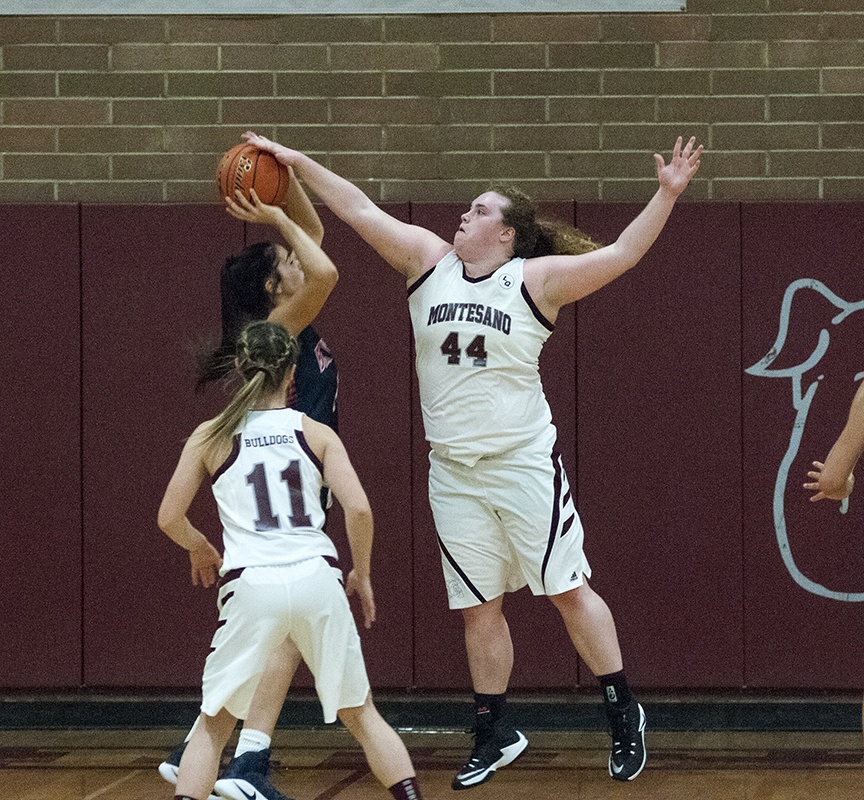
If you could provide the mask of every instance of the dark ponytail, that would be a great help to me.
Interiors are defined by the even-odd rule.
[[[242,330],[252,321],[266,319],[274,305],[272,297],[267,288],[267,281],[277,277],[278,252],[275,244],[268,242],[260,242],[247,247],[238,254],[227,258],[222,267],[220,281],[222,337],[218,347],[205,350],[198,355],[198,388],[229,373],[233,369],[236,343]]]

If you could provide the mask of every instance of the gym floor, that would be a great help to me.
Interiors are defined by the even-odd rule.
[[[678,698],[645,695],[642,699],[649,718],[649,761],[643,773],[632,783],[613,782],[607,775],[608,738],[602,728],[603,712],[591,698],[527,698],[513,704],[530,742],[525,754],[486,784],[456,796],[449,782],[470,749],[468,704],[462,698],[378,698],[379,708],[401,733],[413,757],[426,800],[475,800],[563,798],[582,800],[860,800],[864,793],[860,699],[852,695],[792,697],[739,697],[721,702],[719,696]],[[0,700],[0,798],[12,800],[171,800],[172,789],[159,775],[156,768],[194,720],[194,700],[170,698],[90,699]],[[273,742],[271,780],[283,793],[297,800],[383,800],[390,795],[371,777],[361,750],[342,727],[315,724],[315,698],[299,697],[287,703],[283,716],[296,724],[278,727]]]

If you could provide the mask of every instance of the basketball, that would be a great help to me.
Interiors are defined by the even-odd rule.
[[[262,203],[273,205],[282,205],[287,195],[289,180],[289,172],[287,167],[277,161],[271,153],[259,149],[253,145],[244,142],[233,147],[222,156],[216,171],[216,183],[220,198],[229,197],[234,199],[234,189],[239,189],[247,199],[251,200],[250,189],[254,189]]]

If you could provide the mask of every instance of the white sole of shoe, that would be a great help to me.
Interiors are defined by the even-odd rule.
[[[457,789],[463,789],[472,788],[488,781],[494,776],[494,772],[499,768],[510,764],[520,756],[527,746],[528,740],[520,731],[516,731],[518,738],[516,742],[503,748],[501,757],[487,769],[474,775],[467,779],[458,782],[454,781],[452,788]]]
[[[179,768],[175,765],[164,762],[163,761],[158,768],[159,773],[163,779],[172,784],[176,785]]]
[[[217,780],[213,790],[220,796],[215,800],[266,800],[265,796],[260,793],[251,783],[241,779],[232,778]]]

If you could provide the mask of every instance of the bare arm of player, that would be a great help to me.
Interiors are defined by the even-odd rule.
[[[303,415],[303,431],[309,445],[324,465],[324,481],[329,486],[344,512],[347,536],[352,559],[352,568],[346,581],[346,591],[348,595],[357,594],[361,604],[366,629],[370,628],[375,619],[375,606],[370,574],[373,533],[373,518],[370,504],[341,440],[330,428]]]
[[[813,461],[814,470],[807,472],[812,481],[804,484],[804,488],[816,492],[810,498],[811,502],[827,499],[842,500],[850,495],[854,487],[854,476],[853,471],[864,449],[864,383],[861,384],[853,400],[846,425],[830,451],[824,463]]]
[[[220,554],[204,535],[193,526],[187,516],[188,510],[207,472],[201,456],[200,433],[203,426],[199,426],[185,444],[178,463],[166,489],[158,512],[157,523],[160,529],[176,543],[188,551],[191,565],[191,578],[193,585],[211,586],[216,582],[222,563]]]
[[[695,147],[695,136],[682,148],[682,138],[678,136],[669,165],[660,154],[654,154],[659,184],[658,190],[642,212],[625,229],[614,243],[594,251],[578,255],[548,256],[527,260],[525,267],[526,287],[540,310],[553,320],[562,306],[577,301],[604,286],[637,264],[658,237],[667,220],[678,197],[684,190],[699,168],[702,145]]]
[[[255,192],[251,190],[252,201],[247,200],[238,190],[234,199],[225,198],[226,209],[232,216],[243,221],[269,225],[277,228],[296,255],[303,273],[303,283],[287,293],[280,283],[273,287],[275,306],[267,318],[286,328],[295,337],[317,317],[330,295],[338,280],[338,270],[333,262],[300,224],[288,216],[281,207],[262,203]]]
[[[296,150],[292,150],[251,132],[242,135],[246,141],[272,153],[280,162],[293,168],[311,190],[338,216],[350,226],[395,269],[405,275],[409,284],[418,278],[452,248],[451,244],[424,228],[403,222],[386,213],[368,198],[358,187]]]
[[[284,205],[287,215],[297,223],[312,239],[320,247],[324,237],[324,226],[312,202],[296,177],[292,168],[288,166],[290,177],[287,196]]]

